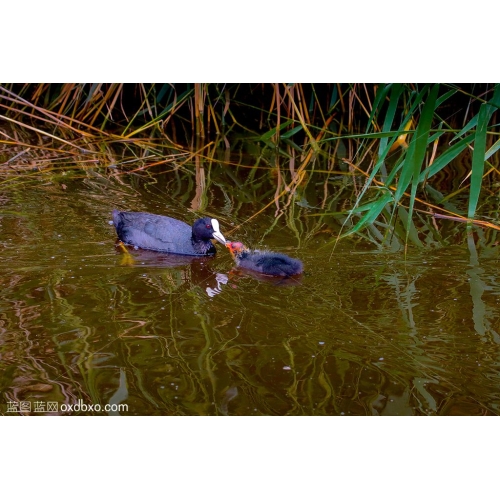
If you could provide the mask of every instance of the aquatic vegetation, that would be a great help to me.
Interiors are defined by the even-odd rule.
[[[380,247],[397,248],[443,244],[442,228],[462,222],[497,231],[498,207],[493,195],[498,187],[500,85],[402,84],[263,84],[257,85],[229,84],[24,84],[0,86],[0,168],[3,183],[26,183],[43,171],[64,186],[60,175],[69,171],[116,179],[131,174],[154,180],[159,174],[173,178],[187,173],[196,187],[196,197],[190,201],[194,211],[207,209],[207,192],[210,185],[219,187],[227,199],[220,176],[242,189],[240,203],[259,201],[251,218],[273,210],[276,222],[269,227],[270,232],[282,217],[301,242],[327,230],[333,245],[342,237],[357,235]]]

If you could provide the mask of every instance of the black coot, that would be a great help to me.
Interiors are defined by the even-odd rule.
[[[224,245],[226,241],[220,230],[218,221],[207,217],[195,221],[192,227],[181,221],[169,217],[141,212],[122,212],[113,210],[113,221],[119,239],[124,243],[148,250],[184,255],[213,255],[216,251],[215,247],[211,241],[212,237]]]
[[[290,257],[284,254],[277,253],[268,251],[250,250],[244,246],[241,242],[227,242],[226,246],[230,251],[236,263],[239,267],[265,274],[267,275],[287,277],[297,275],[303,273],[303,265],[301,261]]]

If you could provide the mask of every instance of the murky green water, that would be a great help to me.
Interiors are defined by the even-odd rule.
[[[313,191],[296,198],[276,222],[274,205],[248,222],[244,221],[272,200],[276,187],[268,174],[254,175],[250,190],[247,171],[216,164],[197,170],[198,175],[173,172],[155,177],[144,175],[103,175],[89,170],[78,175],[39,176],[27,184],[0,189],[0,413],[5,414],[240,415],[475,415],[500,413],[500,340],[498,246],[481,244],[475,232],[466,243],[428,250],[410,250],[406,259],[403,252],[380,251],[362,240],[346,239],[334,249],[326,245],[331,237],[324,223],[318,224],[310,205],[318,202]],[[267,247],[303,259],[306,271],[300,280],[260,280],[236,271],[228,252],[219,245],[216,258],[179,259],[133,250],[134,261],[131,266],[115,246],[115,229],[109,224],[112,208],[158,212],[191,222],[197,217],[190,209],[219,218],[223,235],[255,247]]]

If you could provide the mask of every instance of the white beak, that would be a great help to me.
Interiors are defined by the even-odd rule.
[[[211,223],[214,231],[213,234],[213,238],[217,240],[219,242],[224,245],[226,244],[226,241],[220,230],[219,222],[215,219],[211,219]]]

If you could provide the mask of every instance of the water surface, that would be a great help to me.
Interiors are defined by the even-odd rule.
[[[320,194],[311,189],[294,198],[276,220],[276,207],[268,208],[249,221],[274,196],[276,180],[266,173],[255,173],[250,188],[247,172],[216,163],[190,174],[172,172],[158,176],[116,175],[88,169],[78,175],[33,177],[30,183],[5,186],[0,195],[0,410],[1,414],[245,415],[499,415],[500,367],[498,247],[477,230],[459,242],[431,249],[381,250],[360,238],[346,239],[332,247],[332,226],[313,218]],[[217,216],[224,236],[258,248],[270,248],[304,260],[305,274],[298,280],[265,279],[236,270],[227,250],[219,245],[216,258],[180,259],[131,249],[132,261],[118,248],[110,214],[114,208],[162,213],[191,223],[199,215]]]

